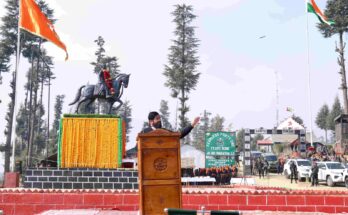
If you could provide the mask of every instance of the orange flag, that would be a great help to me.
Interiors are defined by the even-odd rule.
[[[19,26],[29,32],[50,41],[59,47],[63,49],[66,53],[66,61],[68,58],[68,53],[65,45],[60,39],[56,32],[55,32],[53,24],[50,21],[41,11],[39,7],[35,2],[34,0],[21,0],[20,18],[19,22]]]

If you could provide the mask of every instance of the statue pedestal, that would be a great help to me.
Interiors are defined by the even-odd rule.
[[[139,134],[137,139],[138,149],[138,160],[140,204],[140,211],[142,215],[163,214],[164,208],[182,208],[181,182],[180,141],[180,133],[176,133],[161,129],[159,129],[149,133],[143,134]]]
[[[69,116],[65,116],[61,119],[59,136],[58,151],[58,163],[60,168],[79,168],[83,167],[88,168],[117,168],[121,167],[123,156],[125,152],[125,143],[126,138],[125,131],[125,123],[120,118],[114,117],[104,117],[101,115],[73,115]]]

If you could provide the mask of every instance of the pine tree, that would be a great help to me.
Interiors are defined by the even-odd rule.
[[[26,151],[27,147],[27,141],[29,133],[28,130],[28,114],[29,116],[28,110],[25,106],[25,105],[22,104],[19,109],[18,115],[17,116],[16,131],[16,135],[19,140],[16,142],[19,144],[16,144],[16,156],[22,155],[21,154],[21,152]]]
[[[94,72],[97,74],[102,70],[105,62],[104,61],[105,55],[105,51],[104,46],[105,42],[103,38],[104,37],[98,36],[99,37],[95,40],[94,41],[97,45],[98,46],[98,50],[95,53],[95,54],[97,57],[97,58],[96,62],[94,62],[90,63],[94,66]]]
[[[199,124],[193,129],[192,134],[192,145],[196,147],[196,148],[200,150],[205,151],[205,134],[210,131],[210,117],[211,113],[205,110],[204,109],[203,115],[200,120],[200,124]]]
[[[93,41],[97,44],[98,48],[96,52],[95,53],[96,58],[97,56],[96,62],[93,62],[90,64],[94,66],[94,73],[99,74],[99,73],[103,68],[103,67],[105,64],[110,72],[110,75],[114,78],[118,73],[119,75],[119,66],[117,61],[118,61],[117,57],[111,57],[106,55],[105,53],[105,49],[104,47],[105,41],[102,36],[97,36],[99,37],[95,40]]]
[[[327,17],[331,20],[335,22],[335,25],[329,26],[326,24],[319,24],[318,27],[319,30],[325,38],[329,38],[334,35],[338,34],[339,38],[339,47],[336,42],[336,47],[335,51],[339,54],[338,63],[340,67],[339,73],[341,77],[341,86],[338,88],[342,90],[343,95],[344,113],[348,115],[348,101],[347,88],[346,73],[344,53],[345,44],[343,40],[343,34],[348,31],[348,0],[328,0],[327,3],[326,8],[324,12]]]
[[[223,131],[224,129],[224,124],[225,120],[224,117],[220,117],[220,116],[218,113],[216,116],[211,119],[210,131],[215,132],[219,131]]]
[[[339,100],[338,96],[336,96],[332,107],[330,113],[328,117],[328,123],[327,121],[328,130],[331,130],[334,134],[335,130],[335,121],[334,123],[335,118],[339,116],[343,111],[342,112],[342,107]]]
[[[119,116],[125,121],[126,125],[126,134],[128,134],[129,134],[132,128],[131,124],[132,120],[132,108],[129,101],[127,99],[121,107],[119,111]],[[129,135],[127,135],[127,137],[126,139],[128,144],[129,140]]]
[[[319,128],[324,130],[325,132],[325,142],[327,145],[327,137],[328,123],[329,112],[330,114],[329,108],[327,104],[324,104],[320,109],[317,115],[315,123],[316,123]]]
[[[65,95],[57,95],[55,100],[54,111],[54,118],[51,131],[50,132],[50,139],[48,149],[49,154],[53,154],[57,153],[58,139],[58,134],[60,123],[64,101]]]
[[[244,145],[245,131],[243,127],[242,129],[238,131],[236,138],[236,146],[237,144],[236,148],[236,150],[238,146],[239,151],[242,151],[244,149]]]
[[[47,144],[46,137],[47,139],[47,125],[45,121],[43,119],[44,114],[45,116],[45,111],[43,105],[39,102],[37,109],[36,117],[34,125],[35,133],[35,137],[33,140],[33,153],[32,155],[36,162],[44,158],[45,153],[45,149]]]
[[[171,89],[172,93],[171,96],[179,99],[180,103],[179,126],[181,130],[189,124],[188,118],[186,116],[189,110],[189,106],[187,104],[189,93],[194,90],[198,82],[200,75],[196,68],[199,64],[199,60],[197,56],[198,41],[195,37],[194,27],[191,24],[196,17],[192,12],[193,10],[192,6],[188,6],[184,5],[176,5],[173,14],[174,18],[173,22],[177,25],[174,33],[176,37],[173,41],[174,45],[169,48],[170,52],[168,59],[169,63],[165,67],[164,75],[167,79],[165,86]]]
[[[297,116],[294,114],[292,115],[292,119],[301,125],[303,125],[303,121],[301,117]]]
[[[168,130],[173,130],[173,128],[170,122],[169,121],[170,114],[169,111],[168,102],[164,100],[161,100],[160,104],[160,108],[159,112],[160,112],[162,124],[163,128],[170,129]]]
[[[3,44],[3,41],[0,45],[0,76],[1,80],[0,81],[0,86],[2,83],[2,78],[1,73],[5,73],[9,72],[10,67],[10,63],[11,49],[7,44]]]
[[[102,36],[98,36],[98,38],[93,41],[97,44],[98,48],[96,52],[95,53],[96,58],[97,58],[95,62],[91,62],[91,65],[95,66],[94,67],[94,73],[99,74],[99,72],[103,69],[104,65],[106,66],[110,73],[111,78],[115,78],[119,73],[119,66],[117,57],[114,56],[112,57],[106,55],[104,46],[105,42],[105,41]],[[96,104],[91,104],[89,108],[87,108],[85,103],[82,104],[80,108],[83,112],[91,113],[96,111],[93,111],[97,108],[98,109],[97,113],[106,113],[108,110],[108,105],[105,103],[100,103],[98,100],[98,104],[96,108]]]
[[[10,68],[9,61],[11,56],[15,55],[17,45],[16,41],[17,37],[18,9],[18,1],[14,0],[7,0],[5,7],[7,11],[5,16],[2,17],[2,26],[0,26],[0,43],[1,57],[0,55],[1,72],[9,72]],[[13,91],[9,94],[10,98],[10,102],[8,106],[8,111],[5,118],[7,122],[4,133],[5,133],[6,139],[5,145],[1,145],[1,151],[5,153],[5,157],[4,168],[5,172],[9,172],[10,162],[10,157],[12,153],[11,139],[12,125],[14,112],[15,92],[15,76],[13,72],[11,83],[10,81],[11,91]]]
[[[0,56],[1,60],[0,61],[1,69],[9,71],[10,68],[6,61],[12,57],[16,55],[17,47],[18,23],[18,19],[19,9],[17,0],[7,0],[5,6],[7,11],[5,16],[2,17],[2,26],[0,26],[0,54],[3,56]],[[11,151],[11,138],[12,124],[14,113],[15,99],[15,90],[16,88],[15,75],[13,75],[13,79],[10,84],[12,92],[11,91],[9,110],[7,114],[7,123],[5,132],[6,134],[6,142],[4,147],[5,151],[5,171],[9,171],[9,159]],[[36,45],[40,44],[46,41],[38,37],[27,32],[22,30],[20,31],[21,37],[20,46],[21,44],[21,50],[20,50],[25,58],[29,58],[32,52],[32,48]],[[39,6],[48,19],[53,23],[56,21],[53,18],[53,10],[50,9],[44,1],[41,0],[37,2]]]
[[[5,172],[9,172],[10,170],[10,158],[12,155],[11,136],[12,128],[12,124],[14,109],[13,103],[15,95],[15,83],[14,78],[13,76],[11,83],[10,81],[11,93],[9,93],[9,94],[11,101],[8,105],[8,111],[6,114],[5,119],[7,122],[4,133],[6,137],[6,141],[5,145],[2,145],[0,149],[0,151],[5,152],[4,169]]]

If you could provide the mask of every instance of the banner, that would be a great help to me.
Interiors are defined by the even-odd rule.
[[[207,132],[205,135],[205,144],[206,148],[205,153],[206,159],[205,164],[206,168],[230,165],[234,164],[234,157],[236,149],[236,138],[235,133],[231,132]]]

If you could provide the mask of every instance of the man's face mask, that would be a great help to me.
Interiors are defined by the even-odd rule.
[[[161,121],[159,121],[153,124],[153,126],[157,129],[162,128],[162,124]]]

